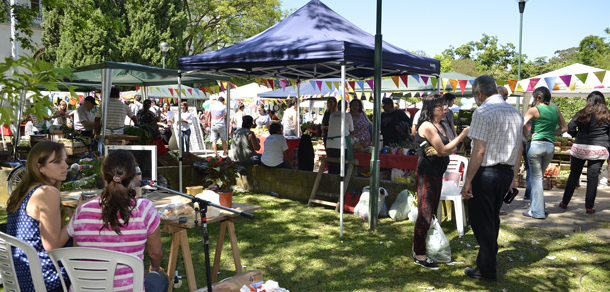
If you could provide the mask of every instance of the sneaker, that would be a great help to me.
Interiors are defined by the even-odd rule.
[[[589,209],[586,209],[586,214],[594,214],[595,213],[595,209],[593,208]]]
[[[566,210],[568,206],[562,202],[560,202],[559,205],[560,208]]]
[[[414,258],[414,263],[422,266],[423,267],[428,268],[434,270],[438,270],[439,268],[430,258],[426,258],[426,260],[421,261],[416,258]]]

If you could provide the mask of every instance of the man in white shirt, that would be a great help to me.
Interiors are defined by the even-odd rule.
[[[108,102],[108,107],[106,125],[106,135],[122,135],[125,124],[124,123],[125,117],[128,116],[132,120],[135,125],[138,125],[138,121],[136,115],[129,109],[127,105],[119,100],[120,94],[118,89],[112,87],[110,94]],[[101,124],[101,120],[103,111],[103,108],[100,108],[97,112],[95,116],[94,127],[96,130],[100,128]]]
[[[80,132],[82,136],[92,136],[94,127],[94,116],[91,111],[97,103],[93,96],[87,96],[84,100],[83,105],[77,108],[74,114],[74,129],[76,132]]]
[[[154,112],[157,117],[160,116],[161,109],[158,105],[157,107],[157,103],[155,99],[152,99],[151,102],[151,106],[150,111]]]
[[[339,103],[338,110],[329,115],[329,126],[327,138],[326,149],[327,156],[330,158],[340,158],[341,148],[341,107]],[[353,120],[351,114],[346,112],[345,115],[345,145],[346,149],[345,151],[346,159],[353,159],[353,153],[352,151],[350,134],[354,131]],[[328,163],[328,174],[340,174],[340,163]]]
[[[138,111],[142,109],[143,108],[143,104],[141,103],[141,99],[142,99],[141,95],[136,95],[134,98],[134,104],[133,102],[130,106],[129,104],[129,110],[134,114],[132,115],[137,115]],[[131,121],[129,124],[129,125],[133,125]]]
[[[523,118],[515,108],[504,101],[503,97],[498,93],[495,81],[491,76],[484,75],[475,79],[472,85],[472,92],[478,107],[474,112],[468,137],[473,140],[472,152],[468,167],[466,180],[461,192],[464,199],[468,200],[469,220],[474,234],[480,246],[476,262],[477,268],[467,268],[463,271],[468,277],[489,281],[497,281],[496,267],[498,246],[497,240],[500,226],[499,212],[505,195],[514,181],[514,175],[520,165]]]

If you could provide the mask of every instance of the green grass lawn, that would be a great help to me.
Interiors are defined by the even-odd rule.
[[[462,239],[458,237],[454,222],[443,222],[442,226],[451,243],[453,261],[460,262],[453,265],[441,264],[438,271],[427,270],[413,263],[411,250],[414,224],[410,222],[395,222],[389,219],[381,219],[376,231],[369,231],[367,222],[351,214],[344,214],[344,236],[339,238],[339,214],[333,210],[317,207],[311,208],[302,203],[263,194],[236,193],[232,199],[236,202],[260,205],[261,210],[254,212],[256,219],[235,218],[236,230],[244,271],[261,269],[265,280],[272,279],[291,291],[425,291],[428,286],[436,290],[451,291],[610,291],[610,251],[609,241],[596,237],[594,233],[566,233],[536,228],[515,228],[503,225],[500,231],[498,259],[499,282],[489,283],[473,280],[462,274],[465,267],[474,267],[478,248],[475,238],[470,229]],[[189,229],[188,234],[199,288],[205,287],[205,262],[200,229]],[[235,272],[227,234],[218,279],[230,278]],[[219,222],[208,225],[210,236],[210,251],[215,251]],[[171,241],[170,234],[163,234],[164,264],[166,268]],[[179,255],[178,268],[179,274],[184,276],[184,265]],[[189,291],[184,278],[184,286],[174,291]],[[556,256],[556,260],[548,260],[546,256]],[[5,220],[4,214],[0,213],[0,219]]]

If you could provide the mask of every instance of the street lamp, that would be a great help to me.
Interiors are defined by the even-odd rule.
[[[525,7],[525,5],[528,0],[515,0],[518,2],[520,15],[520,25],[519,46],[519,50],[518,71],[518,81],[522,80],[521,79],[521,66],[522,46],[522,36],[523,18],[523,14]],[[517,97],[516,108],[519,112],[520,108],[520,99],[518,95]]]
[[[170,47],[168,43],[164,42],[160,44],[159,47],[162,53],[163,59],[163,68],[165,68],[165,60],[166,54]]]

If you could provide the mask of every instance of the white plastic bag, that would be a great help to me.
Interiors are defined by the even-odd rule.
[[[199,198],[210,202],[215,204],[220,205],[219,196],[216,192],[209,190],[205,190],[201,193],[196,195],[196,198]],[[206,217],[209,218],[216,217],[220,215],[220,209],[216,208],[217,207],[208,206],[206,214]],[[195,203],[195,207],[198,207],[198,203]]]
[[[369,203],[370,197],[370,188],[371,187],[367,186],[363,188],[362,194],[359,201],[354,209],[354,214],[359,217],[365,220],[368,220]],[[381,187],[379,188],[378,203],[378,215],[381,211],[387,195],[387,191]]]
[[[408,215],[412,207],[412,195],[411,191],[407,190],[402,190],[404,191],[400,192],[395,201],[392,205],[389,210],[389,215],[393,220],[398,221],[402,221],[408,218]]]
[[[391,175],[392,181],[399,181],[395,179],[395,177],[399,177],[400,178],[404,177],[405,173],[403,170],[393,168],[392,170],[391,168]]]
[[[408,214],[408,219],[412,222],[416,222],[416,221],[418,214],[418,208],[414,206],[413,206]]]
[[[451,252],[450,243],[443,231],[438,220],[434,214],[431,223],[426,242],[426,250],[427,256],[437,263],[447,263],[451,262]]]
[[[448,181],[442,180],[442,185],[441,196],[459,196],[461,191],[461,189],[456,185],[454,181]]]

